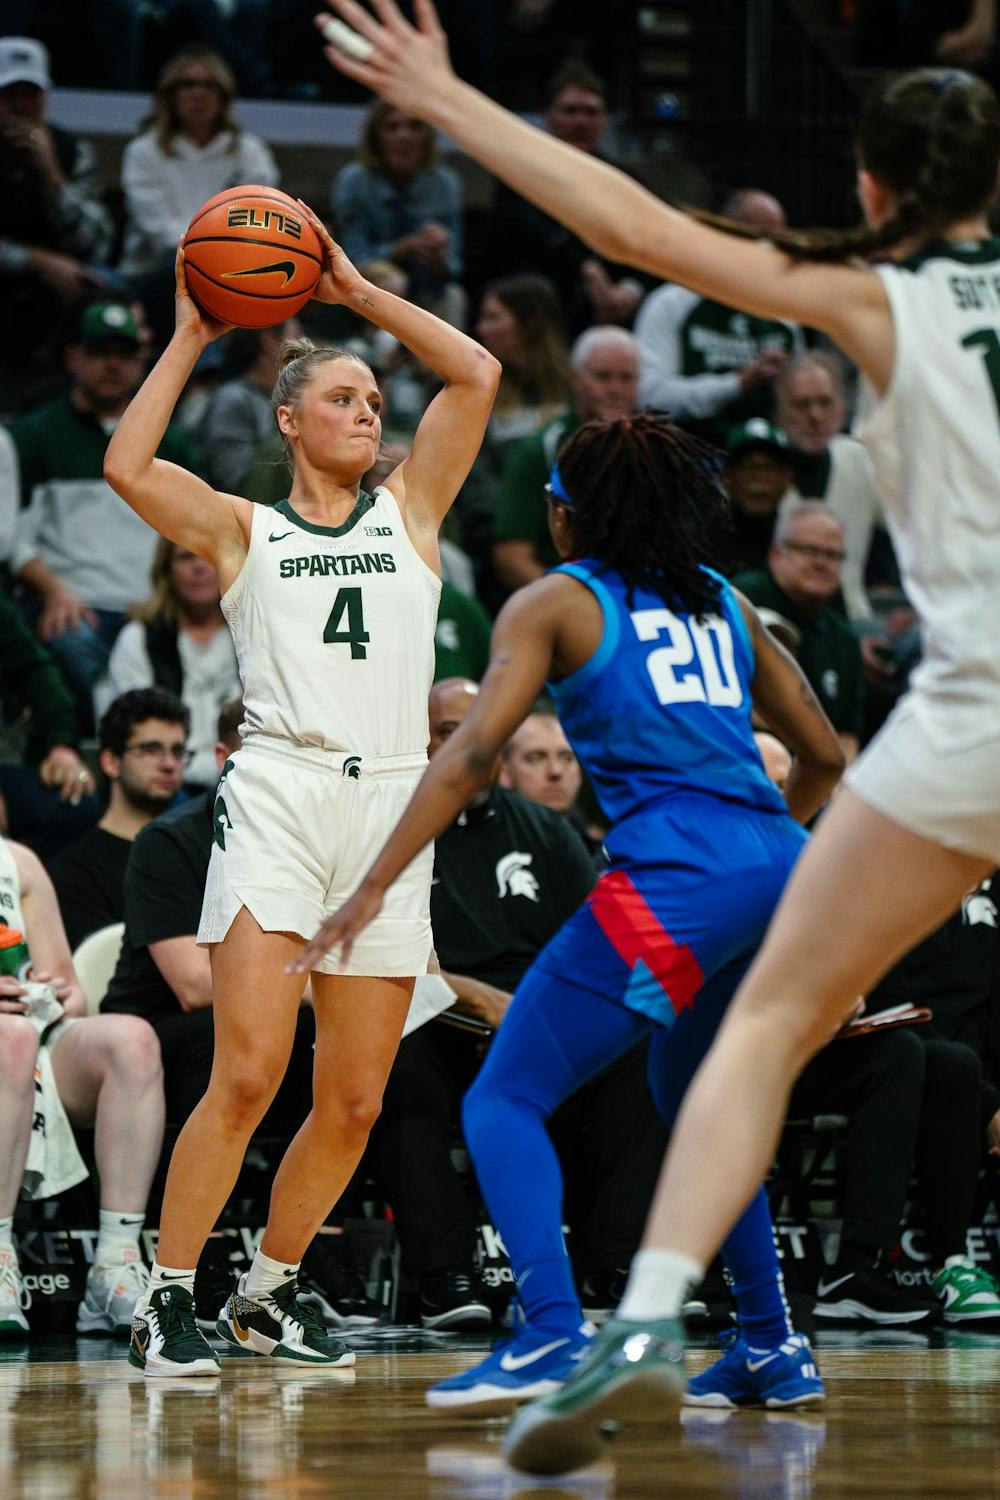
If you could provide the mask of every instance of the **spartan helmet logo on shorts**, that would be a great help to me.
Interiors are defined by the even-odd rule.
[[[537,878],[528,868],[532,863],[532,855],[518,851],[513,851],[499,860],[496,866],[498,893],[501,898],[507,895],[522,896],[537,903],[539,899]]]
[[[360,779],[360,770],[363,759],[359,756],[349,756],[344,760],[342,771],[342,777],[346,776],[352,779]]]

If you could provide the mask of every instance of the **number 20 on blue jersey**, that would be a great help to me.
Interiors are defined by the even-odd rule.
[[[664,607],[632,612],[631,618],[639,641],[646,643],[667,639],[648,654],[647,668],[659,702],[664,705],[688,702],[706,703],[714,707],[739,707],[743,702],[743,690],[736,668],[732,629],[724,618],[712,615],[701,621],[692,618],[682,619]]]

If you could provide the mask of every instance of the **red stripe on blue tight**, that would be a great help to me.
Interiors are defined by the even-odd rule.
[[[703,982],[703,972],[696,957],[687,945],[676,943],[627,874],[622,871],[613,871],[599,880],[590,899],[591,909],[601,929],[624,962],[632,969],[641,958],[665,991],[676,1013],[691,1006]]]

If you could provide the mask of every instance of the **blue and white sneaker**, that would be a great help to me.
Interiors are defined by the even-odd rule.
[[[716,1363],[690,1380],[683,1401],[684,1405],[723,1408],[758,1406],[779,1409],[817,1405],[825,1401],[825,1389],[808,1339],[803,1334],[793,1333],[776,1348],[758,1348],[751,1346],[734,1330],[721,1335],[720,1342],[726,1353]]]
[[[590,1323],[584,1323],[576,1333],[561,1335],[552,1330],[521,1328],[512,1337],[499,1341],[486,1359],[472,1369],[438,1383],[425,1392],[427,1406],[474,1416],[504,1415],[522,1403],[557,1391],[572,1374],[582,1356],[590,1346],[596,1331]]]

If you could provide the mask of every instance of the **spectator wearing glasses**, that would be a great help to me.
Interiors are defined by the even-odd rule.
[[[845,553],[843,525],[824,503],[811,501],[778,518],[765,569],[739,574],[733,582],[759,609],[770,610],[797,629],[800,638],[796,653],[800,666],[836,730],[848,760],[858,753],[864,706],[864,675],[859,643],[834,601],[839,593]]]
[[[220,592],[216,571],[210,563],[166,539],[159,540],[150,572],[152,597],[118,636],[109,659],[107,683],[101,683],[95,696],[99,705],[134,689],[157,687],[179,696],[191,716],[185,787],[198,790],[213,788],[218,779],[215,751],[218,714],[225,703],[242,694],[234,646],[220,607]]]
[[[188,755],[189,711],[177,696],[156,687],[132,690],[117,698],[102,717],[99,728],[99,763],[110,789],[107,810],[96,826],[68,846],[53,860],[50,869],[71,949],[75,949],[91,932],[124,919],[124,874],[133,842],[140,831],[170,804],[180,788]]]

